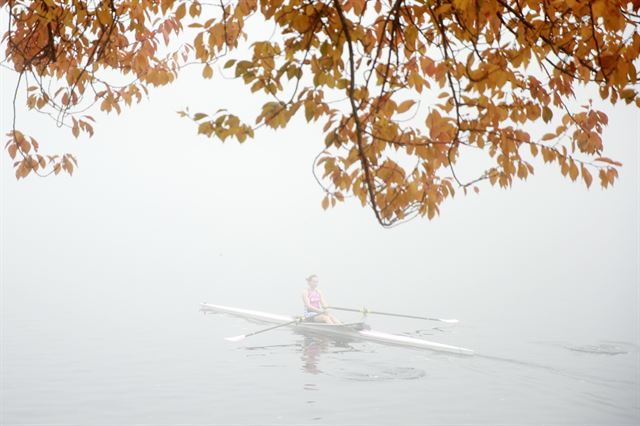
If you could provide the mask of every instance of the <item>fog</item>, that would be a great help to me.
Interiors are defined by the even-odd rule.
[[[422,217],[390,230],[378,226],[371,210],[352,199],[324,212],[320,204],[324,193],[311,174],[313,160],[324,144],[320,126],[297,117],[285,131],[258,130],[255,140],[223,143],[196,135],[195,125],[175,113],[187,106],[193,111],[211,112],[221,107],[240,112],[255,107],[255,100],[240,82],[221,78],[205,83],[193,69],[172,86],[151,92],[150,99],[117,115],[97,115],[96,137],[76,140],[46,117],[28,112],[18,100],[17,128],[39,139],[43,153],[74,152],[80,164],[73,176],[17,179],[6,151],[1,160],[2,423],[101,423],[108,418],[113,424],[142,423],[152,412],[180,422],[227,423],[278,422],[276,413],[257,418],[259,411],[217,412],[218,417],[201,414],[208,402],[191,399],[166,405],[151,392],[135,406],[147,414],[113,404],[80,403],[82,396],[118,398],[114,390],[86,388],[82,369],[100,369],[105,376],[133,370],[131,359],[158,366],[156,372],[175,377],[211,362],[209,374],[217,375],[215,365],[240,365],[248,359],[220,337],[261,327],[223,318],[195,317],[201,301],[298,315],[306,276],[315,273],[330,304],[461,319],[458,330],[437,339],[476,349],[479,354],[514,357],[553,366],[575,363],[564,354],[537,357],[522,345],[538,341],[559,342],[563,345],[595,345],[618,340],[630,348],[620,376],[632,381],[613,398],[622,403],[608,416],[604,410],[597,421],[638,419],[639,269],[639,163],[640,113],[630,106],[604,106],[611,122],[604,132],[605,155],[625,163],[615,187],[605,190],[564,179],[557,168],[535,161],[535,175],[504,190],[481,184],[479,194],[464,196],[461,191],[441,206],[441,215],[430,221]],[[10,129],[14,74],[2,68],[2,134]],[[186,359],[186,350],[165,361],[161,354],[170,346],[194,348],[207,340],[216,340],[213,352]],[[404,323],[372,317],[376,328],[402,332]],[[509,421],[515,417],[485,414],[479,399],[477,416],[465,420]],[[415,417],[398,417],[402,411],[398,406],[378,418],[382,423],[394,418],[416,423]],[[592,413],[584,400],[572,408],[573,418],[582,420]],[[147,389],[145,383],[122,381],[120,392]],[[397,349],[379,356],[392,360],[403,359],[403,352]],[[253,377],[278,380],[271,372],[260,368]],[[292,415],[287,421],[309,423],[314,416]],[[327,396],[344,384],[327,382],[324,377]],[[290,341],[288,333],[275,333],[274,341]],[[562,413],[557,410],[541,420],[556,421]],[[581,92],[577,105],[598,92]],[[540,407],[533,402],[517,406],[524,411]],[[94,353],[83,344],[89,341],[101,348]],[[245,378],[243,392],[257,387]],[[359,418],[334,418],[350,425]],[[602,356],[593,362],[619,362]],[[159,358],[147,358],[149,346]],[[343,409],[354,414],[359,408],[351,406]],[[229,386],[240,386],[226,375]]]

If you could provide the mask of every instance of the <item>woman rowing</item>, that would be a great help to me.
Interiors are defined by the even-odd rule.
[[[331,324],[341,324],[341,322],[325,311],[328,307],[321,293],[317,288],[319,284],[319,279],[317,275],[313,274],[306,278],[308,288],[304,291],[302,296],[304,305],[304,318],[310,321],[321,322]]]

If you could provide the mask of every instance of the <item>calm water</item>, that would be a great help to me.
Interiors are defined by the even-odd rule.
[[[518,335],[513,324],[504,325],[502,321],[443,326],[433,323],[372,318],[368,321],[373,327],[476,348],[478,356],[466,357],[360,342],[339,341],[300,334],[287,330],[278,330],[233,344],[222,338],[258,329],[262,326],[227,316],[199,313],[197,304],[180,298],[156,304],[151,297],[134,299],[139,303],[83,305],[72,299],[49,301],[34,299],[20,307],[16,298],[6,308],[2,329],[2,424],[350,424],[636,424],[640,420],[638,364],[640,353],[636,342],[574,339],[537,340],[531,335]]]

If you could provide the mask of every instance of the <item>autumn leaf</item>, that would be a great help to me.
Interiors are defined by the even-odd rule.
[[[202,73],[204,78],[209,79],[213,77],[213,71],[212,67],[208,64],[207,63],[203,69],[203,73]]]
[[[408,111],[415,103],[415,101],[413,100],[408,100],[404,101],[398,106],[397,111],[399,113],[403,113]]]
[[[587,99],[578,99],[584,106],[572,108],[584,85],[605,102],[640,109],[637,63],[640,56],[639,1],[620,4],[603,0],[542,3],[529,0],[444,0],[437,2],[362,0],[334,0],[318,2],[240,0],[213,6],[197,0],[144,0],[125,2],[27,0],[0,3],[10,16],[4,36],[5,64],[26,78],[16,79],[26,86],[16,92],[31,112],[53,117],[74,137],[94,134],[94,119],[83,115],[96,111],[120,114],[149,96],[153,89],[174,83],[190,65],[201,66],[202,79],[236,78],[247,86],[246,94],[258,94],[241,113],[247,122],[230,110],[224,97],[208,97],[212,110],[193,114],[185,110],[180,115],[194,122],[194,133],[223,142],[232,139],[244,144],[259,128],[284,129],[299,115],[320,125],[317,135],[310,131],[301,143],[316,142],[326,160],[313,166],[326,195],[321,202],[324,209],[352,198],[371,209],[378,222],[386,227],[418,215],[434,218],[440,213],[440,205],[455,194],[454,187],[477,190],[483,183],[508,188],[516,178],[529,180],[534,170],[527,157],[555,168],[560,174],[591,186],[594,172],[605,189],[615,183],[621,163],[606,156],[608,117]],[[5,150],[13,161],[16,178],[74,173],[77,165],[70,154],[41,155],[36,140],[14,128],[6,136]],[[486,170],[457,173],[469,159],[484,155]],[[47,133],[42,145],[54,147],[59,136]],[[214,73],[215,63],[223,64],[221,73]]]

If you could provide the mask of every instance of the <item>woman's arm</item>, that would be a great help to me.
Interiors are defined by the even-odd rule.
[[[323,294],[319,291],[318,292],[320,296],[320,302],[321,306],[323,309],[327,309],[328,308],[328,304],[325,301]]]

